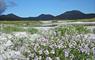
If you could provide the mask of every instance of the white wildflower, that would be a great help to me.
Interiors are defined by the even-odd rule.
[[[50,51],[46,50],[43,52],[47,55],[50,53],[48,52]]]
[[[94,58],[95,60],[95,47],[93,47],[93,52]]]
[[[60,57],[55,57],[55,60],[60,60]]]
[[[0,60],[4,60],[5,59],[1,56],[3,55],[0,55]]]
[[[50,57],[46,57],[46,60],[52,60],[52,58]]]
[[[14,44],[9,40],[8,40],[5,45],[7,47],[11,46],[12,45]]]
[[[42,60],[42,56],[39,56],[39,60]]]
[[[64,53],[66,58],[67,57],[69,56],[69,50],[65,50]]]
[[[55,50],[53,48],[50,53],[55,54]]]
[[[38,51],[40,55],[41,54],[43,53],[43,52],[42,48],[41,50]]]
[[[38,56],[36,56],[35,55],[34,60],[38,60]]]

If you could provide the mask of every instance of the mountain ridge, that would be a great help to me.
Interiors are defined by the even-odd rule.
[[[10,13],[12,14],[5,15],[1,15],[0,17],[0,21],[7,20],[15,21],[16,20],[20,21],[27,20],[31,20],[29,21],[34,20],[66,20],[70,19],[68,20],[77,19],[84,19],[95,18],[95,13],[92,13],[86,14],[80,11],[76,10],[71,10],[73,11],[68,11],[56,16],[54,16],[50,14],[42,14],[36,17],[25,17],[27,18],[16,16],[17,15]]]

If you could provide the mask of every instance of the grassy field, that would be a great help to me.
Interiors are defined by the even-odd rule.
[[[91,18],[93,19],[85,19],[71,20],[57,20],[49,21],[51,20],[47,21],[0,21],[0,31],[7,32],[12,32],[12,31],[16,32],[20,32],[27,31],[32,33],[33,30],[33,32],[36,31],[36,29],[32,29],[33,26],[34,27],[42,27],[43,25],[49,27],[53,25],[53,23],[58,23],[54,26],[58,26],[56,25],[59,24],[67,22],[94,22],[95,20],[95,18]],[[31,28],[27,28],[27,30],[22,28],[25,27],[31,27]],[[3,29],[2,30],[2,28],[3,28]]]
[[[90,18],[92,19],[81,19],[71,20],[67,20],[67,22],[95,22],[95,18]]]
[[[25,25],[25,26],[35,26],[35,25],[39,25],[43,23],[41,19],[40,21],[0,21],[0,24],[14,24],[14,25],[22,25],[22,26]],[[76,20],[49,20],[49,21],[51,21],[52,23],[61,21],[62,22],[63,21],[63,22],[95,22],[95,18],[91,18],[91,19],[76,19]],[[47,20],[48,21],[48,20]],[[48,23],[48,22],[47,23]]]
[[[92,19],[81,19],[69,20],[54,20],[51,22],[56,22],[60,21],[63,22],[61,21],[65,22],[63,21],[68,22],[95,22],[95,18],[90,18]]]
[[[0,58],[2,58],[4,60],[17,60],[15,59],[20,60],[94,60],[95,54],[95,40],[93,40],[89,37],[91,36],[86,34],[92,33],[87,28],[87,27],[80,25],[63,25],[65,26],[61,25],[63,26],[59,26],[53,29],[47,30],[49,31],[43,31],[45,30],[38,32],[36,32],[38,31],[34,29],[34,30],[29,29],[30,32],[32,32],[31,34],[26,32],[20,32],[6,33],[4,32],[0,34],[0,48],[1,54]],[[9,29],[14,29],[15,31],[15,28],[11,28]],[[10,28],[9,27],[5,29],[5,30]],[[18,32],[18,30],[20,29],[16,28]]]
[[[43,24],[39,21],[0,21],[0,24],[7,24],[19,26],[40,26],[38,25]]]
[[[20,60],[24,60],[22,59],[27,60],[94,60],[95,54],[95,40],[91,38],[92,34],[94,36],[93,32],[89,29],[88,30],[88,26],[80,25],[61,25],[61,26],[59,25],[55,27],[53,26],[54,28],[47,30],[41,29],[43,30],[32,28],[35,27],[44,27],[41,25],[48,25],[48,24],[52,25],[53,23],[57,23],[59,24],[67,22],[67,23],[70,22],[75,22],[75,20],[58,21],[54,20],[56,21],[0,21],[0,49],[1,47],[0,51],[4,53],[1,53],[1,57],[0,58],[8,60],[16,60],[14,59]],[[82,20],[76,20],[79,21],[88,21],[90,20],[82,19],[84,20],[80,19]],[[90,19],[91,22],[95,20],[94,19]],[[46,27],[51,27],[49,26],[48,26]],[[7,56],[5,57],[2,56]],[[45,26],[44,28],[46,28]],[[92,26],[91,27],[92,29]]]

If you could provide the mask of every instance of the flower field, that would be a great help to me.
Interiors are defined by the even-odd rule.
[[[10,29],[12,31],[16,31],[14,32],[7,32],[9,33],[4,32],[8,28],[4,29],[2,27],[0,34],[0,60],[95,60],[95,40],[91,38],[91,37],[93,33],[88,29],[87,28],[86,26],[78,25],[65,25],[63,26],[57,26],[59,27],[52,28],[48,30],[37,30],[33,29],[23,30],[22,29],[20,30],[16,28],[16,30],[14,27],[14,30]],[[19,31],[24,31],[22,32]],[[17,32],[18,31],[20,32]]]

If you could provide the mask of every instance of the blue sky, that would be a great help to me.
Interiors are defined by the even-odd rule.
[[[37,16],[41,14],[51,14],[55,16],[65,12],[68,11],[75,10],[79,10],[85,13],[94,13],[95,11],[95,0],[12,0],[17,4],[15,6],[9,7],[7,9],[4,14],[14,13],[15,14],[22,17],[27,17],[32,16],[33,17]]]

